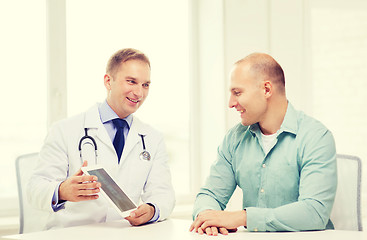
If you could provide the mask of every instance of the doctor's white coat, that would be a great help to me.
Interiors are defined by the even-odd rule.
[[[95,139],[98,149],[98,158],[97,163],[104,166],[120,186],[137,205],[139,200],[156,204],[160,210],[160,220],[167,218],[173,210],[175,199],[174,191],[171,182],[171,176],[167,163],[168,157],[162,135],[149,126],[141,122],[138,118],[134,117],[126,141],[119,165],[113,144],[104,126],[101,122],[97,104],[85,113],[57,122],[51,129],[40,152],[39,162],[28,185],[28,197],[31,204],[35,207],[49,212],[50,214],[45,230],[56,227],[65,227],[115,220],[121,218],[102,196],[96,200],[77,202],[65,202],[65,209],[54,212],[51,205],[53,195],[58,183],[75,174],[80,168],[82,164],[79,153],[78,147],[80,139],[85,135],[84,128],[88,128],[88,135]],[[141,138],[139,134],[145,135],[144,139],[146,148],[152,156],[150,161],[140,159],[139,155],[143,149]],[[88,156],[94,156],[84,160],[88,160],[88,166],[95,164],[94,150],[90,148]]]

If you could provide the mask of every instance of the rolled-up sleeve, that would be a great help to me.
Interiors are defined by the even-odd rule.
[[[216,210],[224,210],[236,187],[236,183],[232,165],[231,162],[231,155],[229,150],[230,148],[228,141],[229,135],[224,140],[222,144],[218,148],[217,159],[211,167],[209,176],[206,180],[204,187],[202,187],[197,195],[196,200],[194,205],[193,216],[193,220],[201,212],[205,210],[211,209]]]

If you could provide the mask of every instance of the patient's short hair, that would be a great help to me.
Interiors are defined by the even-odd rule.
[[[237,65],[245,62],[251,65],[250,69],[255,73],[258,74],[261,79],[265,78],[269,79],[280,87],[280,90],[285,91],[285,78],[283,70],[279,63],[272,57],[270,55],[263,53],[253,53],[240,60],[235,63]]]

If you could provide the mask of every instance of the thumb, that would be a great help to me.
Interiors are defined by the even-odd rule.
[[[80,169],[73,175],[76,176],[82,176],[83,175],[83,171]],[[81,167],[85,167],[89,164],[88,163],[85,159],[85,161],[83,161],[83,163]]]
[[[141,205],[135,210],[130,213],[130,217],[138,217],[144,214],[145,212],[143,205],[145,204]]]

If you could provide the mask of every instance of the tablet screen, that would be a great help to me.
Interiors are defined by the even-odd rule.
[[[124,212],[137,207],[135,205],[122,190],[108,174],[103,168],[99,169],[87,170],[90,175],[98,176],[98,182],[102,183],[101,184],[101,187],[103,190],[114,203],[120,210],[122,212]]]

